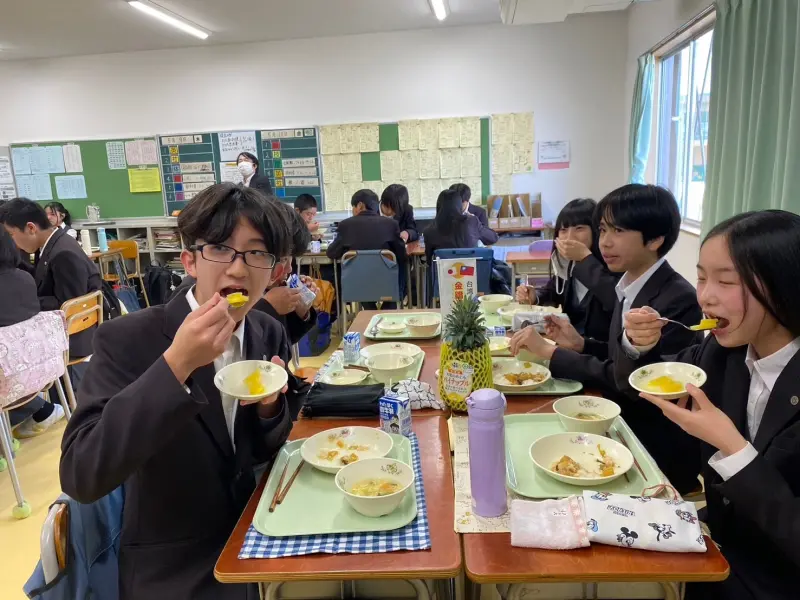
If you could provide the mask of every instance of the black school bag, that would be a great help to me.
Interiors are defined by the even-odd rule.
[[[181,278],[170,269],[155,261],[151,265],[146,268],[144,274],[144,283],[150,305],[166,304],[174,288],[181,284]]]
[[[103,320],[106,321],[121,316],[122,313],[119,299],[117,297],[111,284],[107,280],[102,280],[101,286],[101,290],[103,297],[103,312],[104,310]]]

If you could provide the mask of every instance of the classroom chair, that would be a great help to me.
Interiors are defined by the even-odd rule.
[[[347,325],[346,304],[352,302],[369,302],[388,301],[401,302],[399,278],[402,272],[394,252],[387,250],[360,250],[346,252],[341,259],[341,294],[340,317],[342,321],[343,331],[347,332]]]
[[[430,269],[432,280],[433,299],[438,301],[439,297],[438,270],[437,260],[442,259],[456,259],[473,258],[477,259],[477,264],[478,294],[482,295],[491,293],[491,288],[490,284],[491,278],[493,256],[493,252],[492,248],[466,248],[462,249],[442,249],[434,251],[433,256],[433,264]]]
[[[67,329],[67,336],[74,335],[99,325],[103,323],[103,293],[99,290],[68,301],[61,305],[61,310],[65,313]],[[64,372],[63,379],[70,406],[74,410],[76,406],[76,402],[68,368]],[[82,358],[70,359],[68,347],[65,353],[65,363],[67,367],[89,362],[91,355]]]
[[[139,248],[136,240],[109,240],[108,245],[110,250],[122,250],[122,255],[124,260],[131,260],[134,264],[134,272],[127,272],[127,266],[125,267],[127,279],[138,279],[141,286],[143,296],[145,301],[146,307],[150,306],[143,278],[143,274],[141,266]]]

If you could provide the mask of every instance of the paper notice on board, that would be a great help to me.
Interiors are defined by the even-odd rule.
[[[419,122],[415,120],[410,121],[400,121],[398,124],[398,134],[399,150],[402,151],[419,149]]]
[[[30,148],[12,148],[11,151],[14,173],[16,175],[31,175],[31,169]]]
[[[462,166],[461,161],[461,148],[447,148],[440,150],[440,175],[442,179],[451,178],[460,178]]]
[[[413,206],[417,207],[421,206],[421,181],[415,178],[415,179],[404,180],[399,182],[407,188],[409,197],[409,203]]]
[[[329,154],[327,155],[323,155],[321,160],[322,164],[323,180],[326,184],[343,183],[342,164],[341,154]],[[327,207],[327,200],[326,202],[326,209]]]
[[[5,156],[0,156],[0,185],[7,184],[13,184],[14,182],[11,167],[10,158]]]
[[[421,120],[418,122],[419,140],[419,150],[434,150],[439,148],[439,135],[438,120]]]
[[[236,161],[238,156],[242,152],[248,152],[257,155],[256,136],[255,131],[236,131],[234,132],[222,132],[218,133],[218,137],[220,152],[220,157],[222,161],[227,162]]]
[[[69,173],[79,173],[83,171],[82,158],[80,146],[76,144],[67,144],[62,147],[63,159],[65,167],[65,171]]]
[[[83,199],[87,198],[85,179],[83,175],[68,175],[64,176],[55,176],[56,191],[58,199]]]
[[[30,172],[34,175],[42,175],[52,173],[65,173],[63,155],[61,146],[35,146],[30,149]]]
[[[381,163],[381,180],[392,183],[398,181],[402,178],[402,170],[401,155],[400,151],[397,150],[393,151],[384,151],[380,153]]]
[[[439,148],[456,148],[460,146],[460,136],[459,119],[455,118],[451,118],[447,119],[440,119],[438,125],[438,131],[439,135],[438,140]]]
[[[480,118],[474,117],[464,118],[460,120],[460,145],[462,148],[467,147],[480,147],[481,143]]]
[[[376,152],[380,151],[379,134],[379,125],[376,123],[359,125],[359,136],[360,152]]]
[[[322,155],[333,154],[341,154],[340,134],[340,130],[339,126],[321,126],[319,129],[319,140],[320,152]]]
[[[131,193],[138,193],[161,192],[161,183],[160,172],[158,168],[150,168],[138,169],[128,169],[129,183]]]
[[[437,178],[438,179],[421,180],[420,185],[420,202],[422,207],[435,207],[437,202],[438,197],[443,188],[441,180]]]
[[[109,170],[118,170],[127,168],[127,163],[125,157],[125,149],[123,141],[112,141],[106,143],[107,162]]]
[[[157,146],[155,140],[140,140],[141,153],[142,159],[142,164],[149,165],[155,165],[159,164],[159,155]]]
[[[439,150],[421,150],[419,153],[419,179],[440,179],[440,169]]]
[[[220,182],[230,182],[238,184],[243,182],[243,177],[239,170],[236,162],[219,162],[220,174]],[[184,181],[187,181],[186,176],[184,176]]]
[[[0,200],[9,200],[13,199],[17,197],[15,185],[13,184],[0,184]]]
[[[528,112],[526,113],[516,113],[512,115],[513,127],[513,144],[523,144],[532,146],[534,139],[534,126],[533,113]]]
[[[420,163],[419,150],[401,150],[401,178],[405,180],[414,180],[420,178]]]
[[[352,154],[360,152],[360,125],[344,125],[340,127],[340,149],[342,154]]]
[[[477,147],[467,147],[461,149],[461,171],[460,176],[465,178],[468,177],[480,177],[481,173],[481,148]]]
[[[513,114],[497,114],[491,116],[492,145],[507,145],[513,142]]]
[[[359,153],[341,154],[342,166],[342,181],[345,183],[361,182],[363,180],[361,160],[361,156]]]
[[[46,174],[36,175],[31,176],[32,188],[33,192],[30,198],[39,201],[49,201],[53,199],[52,188],[50,180],[50,176]]]
[[[18,175],[17,178],[16,183],[19,196],[23,198],[34,199],[33,183],[31,175]]]
[[[509,175],[512,173],[513,165],[512,145],[501,144],[492,146],[491,167],[491,173],[494,175]]]
[[[570,162],[570,145],[569,141],[543,141],[538,143],[537,162],[540,170],[548,170],[565,169],[569,168]]]
[[[513,173],[529,173],[533,171],[533,153],[532,146],[526,143],[512,145],[513,165]]]

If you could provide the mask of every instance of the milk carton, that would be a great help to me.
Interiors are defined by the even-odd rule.
[[[383,431],[392,434],[399,434],[409,438],[412,431],[411,422],[411,412],[410,401],[408,397],[392,396],[387,396],[380,397],[379,404],[380,426]]]

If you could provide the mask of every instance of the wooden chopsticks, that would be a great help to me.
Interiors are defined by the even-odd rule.
[[[619,442],[622,443],[630,452],[630,447],[624,437],[620,432],[615,432]],[[648,481],[646,476],[643,470],[635,457],[632,452],[634,463],[640,473],[645,481]]]
[[[299,474],[305,463],[305,462],[302,458],[285,487],[281,489],[288,467],[290,456],[287,460],[280,477],[274,493],[272,501],[269,508],[269,512],[274,512],[277,505],[283,502],[290,488]]]

